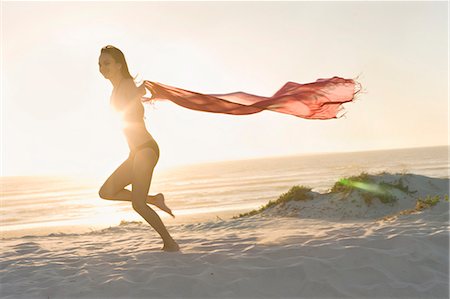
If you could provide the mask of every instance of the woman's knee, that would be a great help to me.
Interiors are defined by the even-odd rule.
[[[99,197],[103,199],[109,199],[109,195],[102,186],[98,192]]]
[[[114,195],[110,188],[105,184],[99,189],[98,193],[99,197],[103,199],[111,199]]]
[[[133,160],[127,159],[113,172],[103,184],[98,192],[99,196],[103,199],[110,199],[114,196],[121,190],[131,183],[132,178]]]

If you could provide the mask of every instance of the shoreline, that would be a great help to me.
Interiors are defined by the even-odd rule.
[[[148,225],[149,230],[154,230],[144,219],[140,220],[132,220],[122,220],[119,222],[111,225],[101,224],[90,224],[68,225],[62,225],[46,226],[31,228],[15,229],[5,230],[2,227],[0,239],[4,240],[28,237],[44,237],[53,234],[83,234],[118,226],[123,222],[130,222],[137,221],[142,223]],[[163,222],[168,228],[180,225],[199,223],[216,220],[226,220],[239,215],[239,213],[245,212],[249,210],[248,208],[239,208],[231,210],[214,210],[214,212],[205,211],[203,212],[177,215],[173,218],[165,213],[158,210],[157,212],[160,216]]]
[[[397,209],[411,208],[417,198],[439,193],[447,196],[448,202],[449,186],[449,178],[442,179],[413,174],[391,174],[385,172],[373,175],[362,172],[359,176],[350,177],[355,180],[354,185],[363,184],[364,189],[342,185],[334,191],[330,189],[324,193],[312,191],[304,186],[303,190],[296,190],[298,196],[303,192],[303,198],[318,198],[312,201],[305,200],[286,203],[289,208],[283,210],[284,202],[276,207],[276,214],[283,215],[296,215],[300,218],[309,218],[314,215],[318,219],[326,220],[326,216],[332,215],[337,216],[344,211],[350,215],[355,213],[361,217],[368,213],[383,215],[393,209],[386,204],[376,205],[371,204],[381,201],[380,196],[397,205]],[[125,222],[141,222],[149,226],[150,231],[153,230],[141,216],[135,212],[123,214],[111,210],[108,218],[101,220],[101,217],[89,216],[87,218],[69,219],[61,221],[21,224],[14,226],[2,226],[1,233],[1,239],[7,239],[34,236],[47,236],[51,234],[82,234],[118,226]],[[156,208],[155,210],[167,227],[175,227],[181,225],[229,219],[242,213],[247,214],[256,212],[257,208],[254,203],[234,206],[215,206],[200,208],[187,208],[178,210],[174,209],[175,218]],[[383,196],[374,194],[370,195],[371,199],[366,197],[372,192],[380,192],[381,185],[385,190]],[[352,201],[341,202],[343,198],[348,199],[349,191],[353,194]],[[405,193],[404,182],[414,191]],[[364,188],[375,189],[368,193]],[[359,183],[358,180],[366,180],[366,183]],[[335,187],[339,185],[341,181],[336,181]],[[267,204],[272,204],[276,202],[270,200]],[[396,197],[403,199],[398,202]],[[279,195],[282,197],[288,193]],[[322,211],[329,211],[328,214]],[[390,198],[395,194],[394,198]]]

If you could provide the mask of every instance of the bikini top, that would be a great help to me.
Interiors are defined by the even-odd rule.
[[[122,79],[115,91],[114,89],[110,99],[111,101],[111,105],[115,110],[121,114],[122,118],[126,123],[130,123],[143,122],[144,118],[144,108],[141,99],[142,96],[145,95],[145,89],[143,90],[137,87],[133,84],[135,86],[134,90],[126,91],[128,95],[126,99],[120,99],[121,101],[117,98],[117,94],[120,89],[122,84],[126,79]]]

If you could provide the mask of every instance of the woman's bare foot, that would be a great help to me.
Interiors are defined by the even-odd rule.
[[[175,218],[175,217],[171,210],[165,203],[164,195],[161,193],[156,194],[158,195],[152,196],[148,196],[147,201],[147,203],[154,205],[163,211],[164,211],[169,214],[173,217]]]
[[[163,246],[162,250],[168,252],[175,252],[180,250],[179,247],[179,246],[172,238],[172,240],[168,242],[164,242],[164,246]]]

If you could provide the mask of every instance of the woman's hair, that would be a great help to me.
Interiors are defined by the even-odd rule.
[[[137,77],[138,76],[134,77],[133,78],[129,72],[128,66],[125,59],[123,52],[119,49],[111,45],[107,45],[101,49],[101,54],[104,53],[108,54],[112,56],[116,63],[120,63],[122,65],[121,70],[122,75],[126,78],[131,78],[134,82]]]

